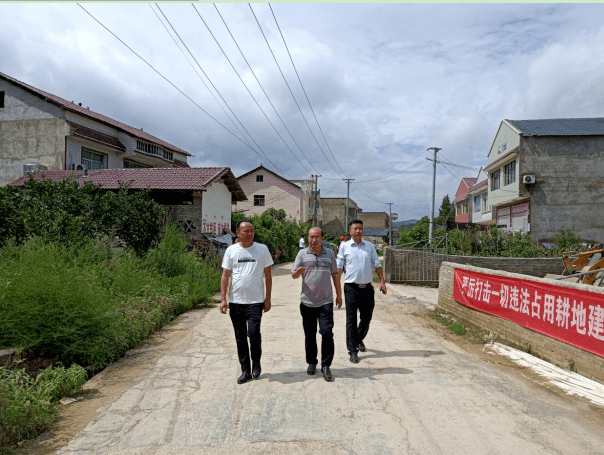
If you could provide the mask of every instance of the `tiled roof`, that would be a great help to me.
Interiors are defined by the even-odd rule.
[[[481,188],[487,185],[488,181],[487,179],[486,179],[474,184],[470,189],[469,192],[472,192]]]
[[[521,135],[526,136],[570,136],[593,135],[604,135],[604,118],[566,118],[562,119],[550,119],[528,120],[505,120],[517,129],[521,131]]]
[[[33,93],[38,96],[42,97],[64,109],[98,121],[111,126],[128,133],[133,136],[139,139],[157,144],[169,150],[178,152],[187,156],[194,156],[189,153],[176,147],[141,130],[122,123],[78,105],[68,101],[55,95],[50,94],[20,81],[0,72],[0,77]]]
[[[121,183],[133,182],[128,187],[132,189],[175,190],[191,190],[204,191],[216,180],[222,177],[232,193],[236,193],[238,200],[246,200],[245,196],[229,167],[212,167],[208,168],[157,168],[135,169],[106,169],[84,171],[57,170],[39,171],[34,172],[34,178],[59,182],[70,176],[74,176],[77,182],[82,186],[88,181],[105,189],[118,189]],[[22,186],[29,177],[29,174],[12,183],[13,186]]]

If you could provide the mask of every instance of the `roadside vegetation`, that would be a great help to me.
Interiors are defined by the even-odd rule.
[[[444,253],[454,255],[496,257],[519,257],[524,258],[547,257],[556,257],[567,251],[578,251],[582,249],[581,240],[570,230],[561,230],[554,238],[550,248],[546,248],[532,241],[530,235],[518,232],[512,233],[493,226],[486,229],[481,229],[471,226],[463,230],[456,228],[450,230],[434,229],[433,236],[433,246],[434,252]],[[429,217],[424,217],[412,228],[402,227],[396,244],[411,249],[429,249]]]
[[[182,313],[206,302],[220,289],[220,273],[212,259],[200,260],[177,224],[169,222],[164,210],[143,192],[128,194],[127,187],[115,192],[102,192],[92,185],[81,188],[73,180],[55,184],[30,180],[24,189],[9,187],[0,188],[0,292],[0,348],[18,348],[18,354],[11,364],[0,368],[0,453],[8,452],[48,428],[53,421],[57,402],[62,396],[79,390],[88,377],[123,356],[126,351],[140,344],[151,334]],[[48,358],[54,366],[31,375],[27,371],[28,361]]]
[[[473,343],[480,344],[486,344],[492,341],[497,341],[498,337],[480,327],[469,324],[464,324],[460,322],[454,317],[451,315],[441,311],[437,312],[433,311],[428,313],[427,316],[446,327],[454,334],[464,338]]]

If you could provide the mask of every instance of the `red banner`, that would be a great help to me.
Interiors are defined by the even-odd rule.
[[[528,280],[468,271],[455,268],[453,296],[455,300],[466,306],[516,323],[527,328],[603,357],[604,357],[604,294],[596,293]]]

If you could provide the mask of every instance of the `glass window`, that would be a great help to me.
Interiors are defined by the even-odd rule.
[[[474,197],[474,210],[475,212],[479,212],[481,209],[481,195],[477,195],[475,196]]]
[[[123,164],[123,168],[147,168],[148,166],[134,162],[126,160],[124,160]]]
[[[4,108],[5,91],[0,91],[0,108]]]
[[[486,212],[490,210],[490,206],[488,204],[488,196],[486,193],[483,195],[483,199],[482,201],[483,205],[482,210],[484,212]]]
[[[463,214],[467,214],[468,212],[468,201],[464,201],[462,207],[462,212]]]
[[[496,190],[500,188],[500,169],[498,169],[491,174],[491,189],[492,191]]]
[[[263,175],[256,175],[256,182],[263,182]]]
[[[264,206],[265,204],[265,196],[263,195],[255,195],[254,198],[254,206]]]
[[[504,166],[505,185],[508,185],[515,182],[516,166],[516,160],[513,161]]]
[[[106,169],[106,157],[105,155],[82,149],[82,164],[86,166],[87,169]]]

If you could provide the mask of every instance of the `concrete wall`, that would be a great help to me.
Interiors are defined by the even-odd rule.
[[[74,136],[70,136],[66,138],[67,156],[67,169],[72,163],[81,164],[82,148],[102,154],[106,156],[107,164],[107,169],[119,169],[123,168],[123,152],[119,152],[112,148],[93,142],[85,141],[87,140]]]
[[[491,270],[498,270],[538,277],[542,277],[548,274],[561,274],[564,268],[561,258],[518,258],[463,256],[439,254],[414,250],[404,250],[387,247],[384,253],[384,258],[386,273],[385,277],[388,282],[397,283],[425,284],[435,286],[440,284],[439,270],[443,262],[449,262],[470,265],[487,268]]]
[[[0,80],[0,91],[5,91],[5,107],[0,109],[0,186],[6,185],[23,176],[23,164],[40,164],[46,166],[50,170],[56,170],[63,169],[65,152],[65,136],[69,134],[69,127],[63,118],[64,114],[62,110],[16,86],[4,80]]]
[[[384,212],[360,212],[357,217],[363,222],[364,229],[389,229],[389,214]]]
[[[321,206],[323,217],[323,229],[333,234],[341,235],[349,232],[346,226],[346,198],[321,198]],[[356,218],[360,215],[357,204],[352,200],[350,200],[349,207],[349,215],[348,220],[349,222]]]
[[[560,229],[571,229],[586,242],[604,242],[604,180],[600,172],[604,167],[604,136],[578,136],[576,137],[523,137],[521,148],[520,175],[536,175],[537,183],[533,185],[521,185],[522,192],[531,196],[530,212],[531,234],[535,241],[551,240]]]
[[[569,365],[573,365],[576,372],[591,379],[604,383],[604,358],[533,331],[513,322],[471,309],[460,304],[453,299],[453,281],[454,269],[458,268],[495,275],[528,279],[524,275],[496,271],[475,267],[444,262],[440,270],[440,282],[438,300],[439,308],[453,315],[462,322],[473,324],[498,336],[509,343],[525,349],[529,347],[531,352],[547,361],[565,369],[569,369]],[[579,283],[574,283],[555,281],[555,285],[604,294],[604,289]],[[530,280],[545,283],[552,284],[553,280],[536,278]]]
[[[301,188],[260,168],[258,171],[247,175],[237,180],[248,198],[248,201],[241,201],[236,203],[235,208],[236,211],[242,211],[246,216],[257,215],[261,214],[270,208],[282,209],[286,212],[287,216],[292,218],[299,222],[304,220],[304,213],[305,195]],[[254,195],[265,195],[265,206],[254,206]],[[256,182],[256,175],[263,175],[263,182]]]

